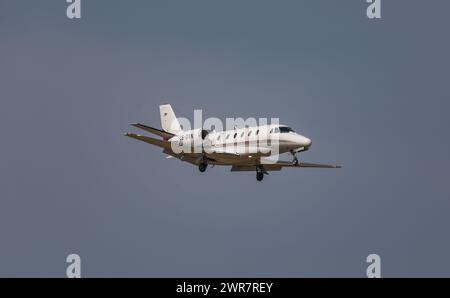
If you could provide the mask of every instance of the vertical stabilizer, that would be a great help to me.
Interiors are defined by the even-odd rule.
[[[165,104],[167,105],[160,105],[161,126],[164,131],[177,135],[181,133],[182,131],[181,127],[170,104]]]

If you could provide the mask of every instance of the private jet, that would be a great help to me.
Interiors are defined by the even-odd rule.
[[[255,171],[257,181],[262,181],[265,175],[272,171],[279,171],[283,168],[339,168],[341,166],[325,164],[306,163],[298,161],[297,154],[309,150],[312,143],[310,139],[297,133],[291,128],[285,125],[274,124],[240,128],[218,132],[203,129],[183,130],[170,104],[160,105],[161,129],[154,128],[140,123],[135,123],[130,125],[160,137],[155,138],[133,133],[126,133],[125,136],[154,145],[161,148],[163,153],[169,158],[175,158],[199,167],[199,172],[205,172],[208,166],[231,166],[231,172],[244,171]],[[292,161],[279,160],[278,155],[288,153],[292,156]]]

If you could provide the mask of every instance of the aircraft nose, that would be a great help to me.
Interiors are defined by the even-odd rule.
[[[310,147],[312,143],[311,139],[305,137],[305,145],[306,147]]]
[[[299,136],[299,141],[298,139],[299,146],[304,147],[310,147],[312,143],[312,141],[308,138],[303,136]]]

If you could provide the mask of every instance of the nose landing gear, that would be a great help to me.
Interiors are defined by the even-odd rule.
[[[262,181],[264,177],[265,173],[266,175],[270,174],[263,168],[264,167],[260,165],[256,167],[256,177],[257,181]]]
[[[293,150],[291,150],[290,153],[292,154],[293,158],[292,164],[296,166],[298,166],[299,162],[297,157],[296,154],[296,153],[298,153]]]

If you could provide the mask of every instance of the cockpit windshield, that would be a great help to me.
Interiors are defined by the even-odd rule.
[[[295,133],[295,132],[292,128],[288,127],[279,127],[280,133],[288,133],[290,132]]]

